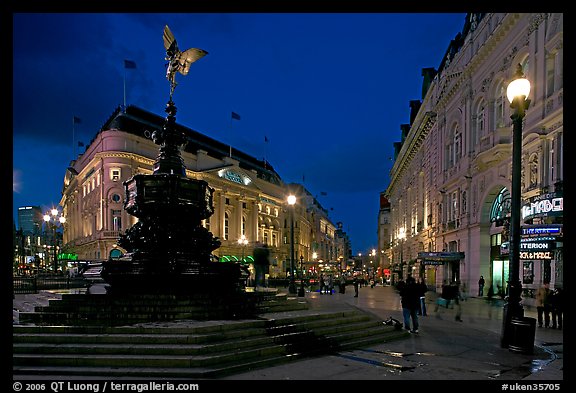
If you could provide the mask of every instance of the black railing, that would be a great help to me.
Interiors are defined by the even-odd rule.
[[[89,281],[81,277],[76,277],[72,278],[63,276],[62,277],[54,276],[56,277],[44,276],[33,276],[29,277],[25,276],[13,276],[13,294],[23,294],[36,293],[41,290],[60,289],[85,288],[89,286]]]

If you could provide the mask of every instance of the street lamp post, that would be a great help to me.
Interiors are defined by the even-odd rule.
[[[57,209],[53,208],[50,212],[51,214],[47,213],[42,217],[50,229],[52,229],[53,251],[53,257],[54,273],[57,273],[58,267],[57,252],[57,248],[56,229],[58,225],[63,225],[66,220],[64,216],[60,214],[60,213]]]
[[[300,268],[301,274],[300,283],[300,287],[298,291],[298,295],[299,297],[303,297],[305,296],[304,281],[304,261],[303,263],[304,258],[301,254],[300,259]]]
[[[247,246],[248,242],[248,241],[245,235],[241,235],[241,236],[238,240],[238,244],[241,246],[242,250],[242,262],[244,261],[245,247]]]
[[[294,206],[296,202],[296,197],[293,195],[288,195],[287,201],[290,207],[290,270],[289,293],[292,294],[296,294],[296,290],[294,276],[295,267],[294,254]]]
[[[399,229],[398,239],[400,240],[400,279],[403,279],[403,246],[404,240],[406,237],[405,228],[403,227]]]
[[[512,329],[512,318],[521,318],[525,315],[521,302],[522,285],[520,279],[520,223],[521,201],[521,161],[522,139],[522,123],[530,103],[527,98],[530,91],[530,82],[524,77],[521,65],[518,65],[514,80],[508,85],[507,94],[511,108],[515,110],[511,116],[513,124],[512,157],[511,215],[510,224],[510,251],[509,255],[510,269],[510,276],[508,286],[508,296],[507,301],[503,308],[503,326],[501,340],[501,346],[507,348],[510,342]]]

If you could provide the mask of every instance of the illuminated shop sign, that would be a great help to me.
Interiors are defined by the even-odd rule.
[[[559,193],[546,193],[532,198],[530,202],[522,207],[522,219],[527,220],[538,217],[557,216],[561,216],[563,213],[563,196]]]
[[[230,170],[220,170],[218,173],[219,177],[223,178],[236,183],[244,185],[248,185],[251,181],[249,177],[242,175]]]
[[[525,260],[552,260],[554,255],[554,251],[521,251],[520,254],[520,259]]]
[[[530,241],[528,242],[521,242],[520,245],[520,250],[523,251],[547,251],[555,249],[555,242],[549,241]]]
[[[522,236],[537,237],[549,235],[547,236],[556,236],[561,235],[562,231],[562,227],[558,225],[554,226],[524,226],[521,228]]]

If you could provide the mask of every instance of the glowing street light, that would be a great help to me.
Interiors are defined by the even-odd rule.
[[[242,248],[242,261],[244,261],[244,256],[245,248],[248,244],[249,243],[248,240],[245,235],[240,235],[242,236],[238,239],[238,243]]]
[[[294,206],[296,202],[296,197],[293,195],[289,195],[287,198],[287,202],[290,207],[290,240],[291,238],[290,245],[290,270],[289,293],[292,294],[296,294],[295,280],[294,275],[295,270],[294,251]]]
[[[508,286],[508,297],[503,309],[503,327],[501,339],[501,347],[508,347],[511,338],[513,318],[521,318],[525,315],[521,302],[522,285],[520,279],[520,224],[521,202],[521,166],[522,132],[523,119],[531,101],[527,98],[530,92],[530,82],[523,76],[522,66],[518,64],[514,80],[508,85],[507,92],[508,99],[514,112],[511,116],[513,124],[512,157],[511,215],[510,222],[510,250],[509,254],[510,274]]]
[[[58,226],[63,226],[66,221],[65,217],[56,209],[54,208],[49,212],[51,213],[46,213],[43,217],[43,219],[46,223],[49,228],[52,229],[53,241],[53,258],[54,272],[56,273],[58,269],[57,250],[58,246],[57,248],[56,230]]]

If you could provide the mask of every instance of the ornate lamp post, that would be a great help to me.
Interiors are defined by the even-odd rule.
[[[56,230],[59,225],[63,225],[66,220],[64,216],[54,207],[50,212],[45,214],[43,218],[49,228],[52,229],[53,251],[53,257],[54,273],[56,273],[58,269],[57,250],[58,249],[57,245]]]
[[[289,195],[287,199],[288,204],[290,207],[290,269],[289,294],[296,294],[296,290],[294,276],[295,267],[294,254],[294,206],[296,202],[296,197],[293,195]]]
[[[530,82],[524,77],[521,65],[518,64],[514,80],[508,85],[507,96],[514,111],[511,117],[513,124],[512,157],[511,215],[510,224],[510,251],[509,255],[510,271],[507,302],[503,309],[503,327],[501,339],[501,347],[508,347],[510,342],[512,318],[522,318],[524,314],[521,299],[522,285],[520,279],[520,224],[521,202],[521,160],[522,138],[522,123],[530,103],[527,98],[530,92]]]
[[[403,244],[406,237],[405,228],[403,227],[399,229],[399,231],[398,236],[397,236],[400,241],[400,274],[399,278],[403,280]]]
[[[249,242],[245,235],[240,235],[242,236],[238,239],[238,243],[242,248],[242,261],[244,261],[245,249],[245,248]]]
[[[303,297],[305,296],[304,281],[304,261],[303,263],[304,258],[301,254],[300,259],[300,268],[301,274],[300,283],[300,287],[298,291],[298,295],[299,297]]]

